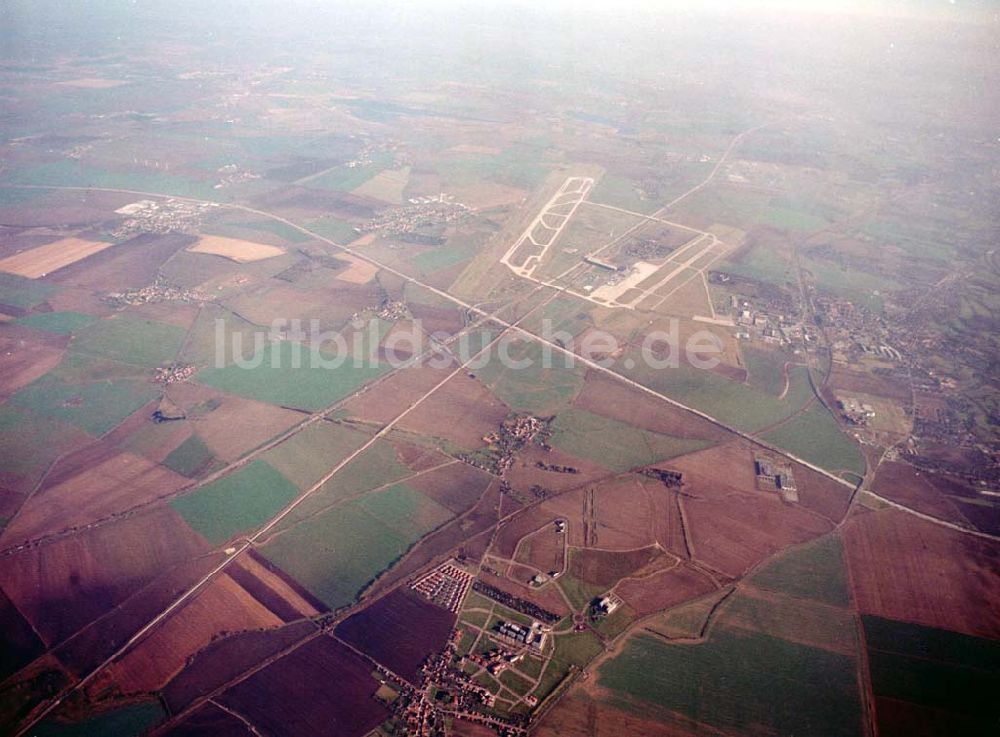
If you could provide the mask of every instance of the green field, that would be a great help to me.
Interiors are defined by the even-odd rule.
[[[7,305],[22,309],[29,309],[42,303],[59,290],[57,286],[11,274],[0,272],[0,305]]]
[[[662,203],[641,196],[638,182],[624,177],[608,174],[604,174],[596,185],[589,199],[593,201],[645,214],[651,213],[658,209]]]
[[[380,439],[351,461],[305,500],[283,521],[279,529],[290,526],[346,498],[396,482],[414,473],[397,459],[393,446],[386,440]],[[295,442],[297,437],[290,440],[291,446],[284,450],[284,444],[264,456],[280,469],[289,469],[302,452],[325,444],[336,457],[331,459],[322,454],[303,462],[303,468],[291,471],[293,479],[305,480],[303,474],[318,475],[315,480],[329,472],[348,453],[343,453],[344,443],[354,444],[355,440],[340,431],[336,433],[318,431],[309,435],[307,430],[299,435],[306,435],[306,439]]]
[[[829,222],[821,217],[801,210],[778,206],[772,206],[761,215],[760,222],[790,231],[806,231],[819,230],[828,226]]]
[[[602,651],[604,647],[600,639],[590,631],[553,636],[553,653],[548,666],[545,670],[537,688],[533,693],[541,700],[551,692],[565,677],[572,667],[582,668]]]
[[[504,365],[503,354],[497,354],[501,347],[495,346],[489,363],[477,371],[477,377],[492,391],[513,410],[541,415],[551,414],[570,403],[583,386],[584,371],[580,367],[570,368],[564,366],[561,353],[551,352],[551,368],[545,368],[546,358],[542,345],[535,341],[519,341],[509,343],[507,355],[516,362],[531,362],[521,368],[514,368],[520,364]]]
[[[190,478],[197,476],[212,463],[214,457],[209,449],[197,434],[192,434],[179,446],[172,451],[163,461],[163,465],[170,469]]]
[[[75,312],[51,312],[47,313],[35,313],[19,319],[15,323],[44,331],[61,335],[69,335],[77,332],[94,322],[97,318],[93,316]]]
[[[263,548],[263,553],[334,610],[350,604],[365,587],[402,555],[418,540],[451,516],[449,512],[415,490],[401,484],[319,513],[279,534]]]
[[[228,199],[225,190],[215,190],[213,181],[207,178],[203,180],[189,179],[171,175],[164,172],[146,169],[120,170],[105,169],[71,160],[62,160],[57,162],[45,163],[5,171],[3,177],[5,182],[34,185],[122,189],[217,201]],[[88,90],[88,95],[93,92],[104,93],[109,90]]]
[[[791,358],[780,351],[743,346],[742,352],[746,368],[749,375],[748,379],[751,386],[767,394],[779,397],[785,389],[784,370],[784,364]]]
[[[146,701],[125,706],[98,714],[83,722],[67,723],[51,719],[46,720],[32,730],[31,734],[36,737],[110,737],[136,737],[147,732],[164,718],[164,712],[157,701]]]
[[[630,640],[621,654],[600,667],[598,684],[617,693],[612,702],[647,718],[658,711],[679,713],[696,721],[726,731],[742,732],[751,724],[762,734],[828,737],[854,737],[864,734],[855,659],[765,635],[715,627],[708,642],[697,645],[672,645],[644,635]]]
[[[369,438],[365,433],[343,424],[323,422],[311,425],[264,454],[262,458],[302,490],[312,486],[344,458],[362,445]]]
[[[823,406],[816,404],[803,413],[793,418],[779,427],[762,435],[763,439],[831,472],[845,470],[859,475],[864,473],[865,467],[864,458],[857,444],[842,431],[834,418]]]
[[[361,235],[355,230],[353,225],[347,222],[328,215],[327,217],[308,221],[303,226],[321,236],[340,244],[345,245],[357,239]]]
[[[355,189],[384,170],[391,167],[393,156],[386,152],[380,152],[372,156],[372,164],[368,166],[361,166],[351,167],[344,165],[333,168],[308,180],[302,184],[310,188],[346,192]]]
[[[1000,689],[1000,643],[994,641],[953,632],[870,616],[863,616],[873,692],[878,696],[941,710],[957,723],[955,734],[994,734],[998,716],[996,695]],[[957,729],[960,721],[964,729]]]
[[[839,607],[849,607],[851,599],[841,541],[838,535],[830,534],[787,552],[754,573],[749,580],[757,587],[783,593],[794,597],[813,600]]]
[[[788,417],[814,397],[804,366],[791,368],[789,390],[784,399],[722,377],[711,372],[684,366],[657,370],[645,365],[639,354],[632,356],[636,362],[634,370],[625,372],[628,377],[646,386],[706,413],[733,427],[750,432],[772,425]]]
[[[174,361],[185,335],[185,331],[179,327],[149,320],[143,320],[120,316],[113,316],[87,326],[77,332],[72,345],[72,351],[142,366],[154,367],[166,365]]]
[[[191,493],[171,502],[171,506],[187,521],[190,526],[213,544],[224,542],[238,534],[251,532],[261,526],[294,499],[297,493],[296,487],[283,476],[264,461],[256,460],[248,465],[224,477],[203,486]]]
[[[219,235],[227,235],[228,226],[237,229],[256,231],[273,234],[286,241],[293,244],[309,241],[309,236],[286,223],[276,220],[268,219],[241,222],[225,223],[219,223],[211,226],[211,231]],[[235,237],[246,237],[245,232]],[[210,232],[203,229],[203,233]]]
[[[433,248],[410,259],[411,263],[419,269],[424,275],[431,274],[472,258],[481,249],[481,244],[468,237],[457,236],[451,238],[444,244]]]
[[[827,606],[809,600],[793,598],[782,594],[754,595],[739,590],[725,604],[720,616],[720,621],[732,626],[841,653],[856,655],[858,648],[857,623],[854,613],[850,609]]]
[[[149,381],[107,378],[103,381],[72,383],[63,381],[53,374],[49,374],[19,391],[10,398],[10,403],[74,425],[94,435],[103,435],[145,404],[159,395],[159,389]]]
[[[504,149],[498,154],[468,153],[448,153],[437,158],[433,165],[446,185],[456,187],[471,185],[485,179],[513,187],[532,190],[541,184],[547,172],[539,160],[540,150],[532,146],[516,145]]]
[[[93,440],[83,430],[54,418],[8,404],[0,406],[0,457],[3,461],[3,474],[11,479],[20,479],[26,488],[30,488],[58,457]]]
[[[235,364],[220,368],[206,368],[196,376],[199,382],[226,392],[277,405],[315,411],[323,408],[350,394],[367,382],[387,371],[389,367],[383,364],[355,366],[353,359],[349,357],[336,369],[310,365],[310,348],[302,345],[299,367],[295,367],[293,344],[288,341],[283,341],[276,345],[268,344],[257,356],[260,364],[248,369]]]
[[[558,414],[552,425],[552,446],[578,457],[589,459],[611,470],[622,472],[702,449],[712,444],[708,441],[668,436],[637,428],[580,409],[572,409]]]

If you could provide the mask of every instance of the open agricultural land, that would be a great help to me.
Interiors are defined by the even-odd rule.
[[[414,12],[262,2],[234,14],[190,3],[16,3],[0,25],[0,733],[16,735],[458,737],[983,735],[996,726],[1000,636],[1000,477],[996,373],[998,277],[996,21],[963,4],[889,10],[891,15],[657,11],[526,9],[522,18],[433,5]]]

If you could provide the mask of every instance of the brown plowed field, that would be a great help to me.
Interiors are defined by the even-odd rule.
[[[505,558],[513,558],[517,544],[526,536],[543,527],[552,525],[555,519],[559,518],[559,514],[553,511],[548,503],[544,505],[530,507],[504,523],[497,536],[494,547],[498,555]],[[563,496],[576,496],[572,494]]]
[[[679,557],[684,558],[688,557],[688,553],[684,538],[684,529],[677,498],[678,491],[665,488],[661,482],[651,479],[641,479],[640,483],[649,491],[652,502],[653,527],[656,540],[664,549]]]
[[[628,550],[648,546],[655,542],[653,519],[654,511],[650,493],[639,481],[639,477],[631,474],[599,485],[595,488],[594,505],[597,520],[596,541],[592,546],[605,549]]]
[[[330,214],[342,219],[357,219],[366,220],[375,216],[371,201],[354,195],[307,188],[302,186],[291,185],[287,187],[263,194],[254,200],[258,208],[290,217],[295,214],[301,214],[317,217]]]
[[[148,502],[177,489],[187,483],[187,479],[142,457],[129,453],[119,453],[114,456],[78,473],[70,478],[31,497],[4,531],[1,544],[10,545],[67,529],[76,528]]]
[[[451,459],[436,450],[428,448],[398,439],[390,440],[400,461],[415,472],[423,471],[441,464]]]
[[[854,593],[858,608],[863,613],[996,639],[1000,637],[1000,608],[995,593],[1000,587],[1000,543],[976,538],[890,508],[881,511],[859,513],[844,526],[845,548]]]
[[[588,371],[583,388],[577,396],[574,405],[585,410],[611,418],[621,422],[671,436],[709,440],[722,442],[732,437],[729,433],[692,414],[673,407],[663,402],[654,401],[648,396],[600,372]]]
[[[438,383],[446,378],[451,370],[430,368],[424,365],[408,367],[393,374],[380,383],[377,388],[348,401],[344,406],[344,410],[352,416],[362,420],[383,424],[392,420]]]
[[[298,622],[282,628],[240,633],[218,639],[194,656],[190,663],[163,688],[163,699],[173,714],[185,708],[200,696],[215,690],[254,666],[272,657],[306,637],[316,632],[315,626],[307,622]]]
[[[446,439],[468,449],[483,446],[482,438],[499,427],[509,412],[508,408],[479,382],[460,373],[445,384],[399,423],[400,428],[421,434]]]
[[[286,622],[305,617],[314,617],[327,610],[318,608],[310,599],[305,596],[269,566],[264,565],[254,553],[243,555],[234,570],[243,570],[257,582],[251,584],[249,579],[237,579],[251,594]]]
[[[156,321],[187,329],[193,324],[200,311],[199,306],[192,304],[186,304],[174,302],[166,302],[162,303],[148,303],[128,307],[124,312],[127,316],[137,319]]]
[[[783,504],[776,493],[757,489],[751,450],[748,443],[738,442],[688,455],[671,462],[670,467],[685,474],[682,503],[689,528],[687,532],[694,557],[731,576],[739,576],[761,560],[790,545],[811,539],[832,529],[833,523],[804,509],[809,501],[815,499],[814,505],[838,508],[847,502],[850,490],[797,465],[793,471],[800,490],[801,504]]]
[[[335,635],[364,653],[393,672],[418,686],[420,667],[429,656],[443,648],[447,641],[456,618],[454,614],[433,604],[407,588],[402,587],[336,626]]]
[[[513,488],[526,491],[536,485],[552,491],[559,492],[595,482],[606,477],[609,472],[604,468],[593,462],[573,456],[557,449],[547,451],[540,446],[532,445],[520,452],[508,472],[507,477]],[[575,474],[550,471],[537,467],[538,462],[554,466],[572,467],[580,472]]]
[[[960,524],[969,523],[956,506],[946,495],[945,490],[956,491],[955,485],[949,485],[946,480],[939,485],[937,476],[919,471],[908,464],[901,462],[887,462],[879,466],[872,488],[878,494],[923,513]]]
[[[210,413],[188,418],[213,454],[222,460],[232,461],[303,420],[303,414],[272,405],[236,396],[215,394],[222,403]]]
[[[0,657],[0,682],[29,663],[44,652],[44,646],[27,621],[3,592],[0,590],[0,643],[2,643],[2,657]]]
[[[698,597],[716,589],[707,576],[682,563],[677,567],[645,578],[625,580],[614,591],[641,616],[660,611]]]
[[[85,627],[56,649],[55,653],[64,664],[75,673],[81,675],[91,671],[111,656],[120,645],[134,635],[137,630],[159,614],[212,570],[222,559],[221,553],[193,558],[163,572],[147,585],[133,592],[128,598],[111,610]],[[95,683],[94,688],[112,689],[113,685],[106,677],[102,684]]]
[[[423,493],[454,513],[461,514],[476,504],[494,478],[489,474],[465,463],[456,463],[428,473],[411,480],[408,484]]]
[[[428,334],[441,333],[452,335],[463,329],[465,322],[462,312],[455,308],[435,307],[412,302],[408,307],[414,319],[419,320],[423,331]],[[479,342],[473,341],[471,345],[475,347],[479,346]]]
[[[218,701],[244,715],[264,733],[276,737],[362,737],[389,717],[388,709],[372,697],[378,685],[371,675],[371,666],[342,645],[327,637],[319,637],[225,692]]]
[[[64,346],[55,345],[50,341],[26,339],[21,332],[5,327],[4,332],[0,337],[0,399],[4,399],[54,369],[61,361],[65,350]]]
[[[911,399],[911,390],[905,382],[892,381],[870,373],[851,370],[835,363],[829,382],[830,387],[847,393],[854,392],[896,399],[908,404]]]
[[[61,284],[72,285],[98,291],[118,291],[125,288],[146,286],[154,281],[161,265],[179,250],[194,242],[194,237],[183,235],[149,235],[140,236],[102,251],[83,261],[78,262],[62,269],[49,279]]]
[[[562,571],[565,565],[565,548],[564,544],[565,534],[557,533],[554,525],[550,525],[527,537],[523,538],[519,546],[517,560],[545,573]]]
[[[611,552],[602,550],[586,549],[575,550],[572,554],[570,572],[573,577],[596,586],[607,588],[612,586],[621,579],[634,574],[649,566],[652,570],[652,564],[659,558],[663,558],[665,566],[671,564],[675,559],[668,558],[657,547],[651,547],[625,552]]]
[[[815,538],[833,529],[832,524],[793,506],[784,504],[775,497],[734,492],[706,487],[693,487],[691,492],[696,498],[683,500],[683,505],[690,528],[694,558],[737,578],[762,560],[792,545]]]
[[[74,536],[22,551],[0,559],[0,586],[49,645],[58,641],[107,611],[172,566],[205,551],[205,543],[170,509],[160,508],[119,522],[82,531]]]
[[[254,598],[228,575],[222,575],[217,577],[192,600],[163,623],[120,660],[110,666],[108,676],[124,693],[136,693],[158,690],[184,667],[187,658],[206,646],[219,634],[274,627],[283,624],[279,618]]]
[[[583,694],[578,693],[570,697],[563,698],[546,716],[533,733],[539,737],[621,737],[626,734],[630,737],[692,737],[697,734],[706,737],[717,733],[703,730],[690,731],[681,727],[651,720],[643,720],[631,713],[594,700]]]

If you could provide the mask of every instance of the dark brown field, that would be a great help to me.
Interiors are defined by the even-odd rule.
[[[9,599],[0,591],[0,662],[0,681],[22,668],[44,652],[44,645],[24,618]]]
[[[419,685],[419,669],[425,660],[444,646],[455,622],[455,615],[433,604],[407,588],[400,588],[358,613],[350,617],[336,628],[335,635],[367,655],[391,671],[415,685]]]
[[[395,418],[421,396],[447,377],[449,370],[431,368],[425,365],[420,365],[406,368],[393,374],[379,384],[378,390],[368,392],[346,403],[343,408],[352,416],[366,421],[384,424]]]
[[[50,277],[53,282],[104,292],[119,291],[125,288],[146,286],[154,281],[161,266],[178,251],[194,243],[196,238],[184,235],[141,235],[126,242],[104,250],[88,258],[61,269]]]
[[[98,666],[141,627],[162,611],[209,572],[221,559],[221,555],[206,555],[189,560],[166,571],[104,615],[84,627],[55,649],[55,653],[64,664],[76,674],[84,674]],[[102,677],[95,680],[90,686],[91,692],[116,691],[117,687],[110,677],[110,671],[105,671]]]
[[[298,622],[284,627],[262,631],[244,632],[218,639],[192,657],[186,666],[162,690],[164,701],[172,712],[176,713],[184,709],[200,696],[216,690],[245,671],[283,651],[316,632],[315,626],[308,622]]]
[[[165,737],[253,737],[253,733],[241,720],[213,704],[204,704],[179,724],[171,728],[165,733]]]
[[[948,494],[965,491],[964,495],[970,495],[974,493],[958,484],[937,475],[919,471],[908,464],[901,462],[886,462],[879,466],[872,488],[876,493],[899,503],[927,514],[959,524],[967,525],[969,521]]]
[[[655,547],[648,547],[626,552],[611,552],[602,550],[584,549],[574,551],[571,557],[570,573],[577,579],[602,587],[610,587],[618,581],[637,572],[650,565],[659,558],[665,557],[661,551]]]
[[[114,523],[93,528],[39,547],[27,549],[0,559],[0,586],[49,645],[54,644],[118,604],[173,566],[205,552],[205,544],[170,508],[159,509]]]
[[[109,666],[106,677],[125,693],[140,693],[158,690],[183,668],[188,658],[200,650],[221,634],[276,627],[282,624],[281,619],[253,597],[227,574],[215,579],[191,601],[165,621],[120,660]]]
[[[494,478],[488,474],[465,463],[456,463],[410,480],[409,485],[425,494],[456,514],[461,514],[473,506],[481,497]]]
[[[3,543],[9,545],[68,529],[77,528],[153,500],[178,489],[187,483],[186,478],[135,454],[119,453],[110,458],[88,464],[85,470],[31,497],[3,533]]]
[[[361,737],[380,724],[389,716],[388,709],[372,697],[379,684],[371,677],[371,665],[329,637],[318,637],[227,691],[217,701],[239,712],[266,734],[276,737]]]

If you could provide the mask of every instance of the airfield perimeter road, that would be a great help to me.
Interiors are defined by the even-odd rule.
[[[457,368],[373,436],[370,440],[334,467],[316,487],[306,491],[264,526],[237,546],[237,551],[229,556],[142,627],[107,659],[69,688],[58,695],[16,733],[17,737],[26,734],[59,706],[67,697],[83,688],[109,665],[121,656],[194,596],[258,540],[277,525],[314,491],[391,430],[401,420],[452,378],[463,371],[466,365],[494,346],[510,331],[539,343],[658,400],[699,417],[737,436],[802,465],[852,490],[852,505],[861,490],[861,484],[854,484],[760,438],[731,426],[708,414],[673,399],[596,362],[572,352],[521,327],[520,323],[538,307],[532,309],[513,322],[508,322],[478,307],[383,263],[356,249],[335,242],[283,217],[243,205],[216,202],[161,193],[112,188],[31,185],[0,185],[6,188],[37,189],[56,191],[99,191],[189,202],[224,207],[258,215],[284,224],[312,238],[365,261],[414,285],[433,293],[475,315],[500,326],[504,329],[481,351]],[[1000,536],[974,530],[928,515],[866,490],[867,494],[896,509],[959,532],[991,540],[1000,540]],[[656,217],[685,198],[707,186],[716,175],[730,154],[744,137],[763,126],[759,126],[737,135],[706,179],[654,213],[651,217]],[[567,292],[566,288],[547,284],[553,293],[550,299],[563,292]]]

